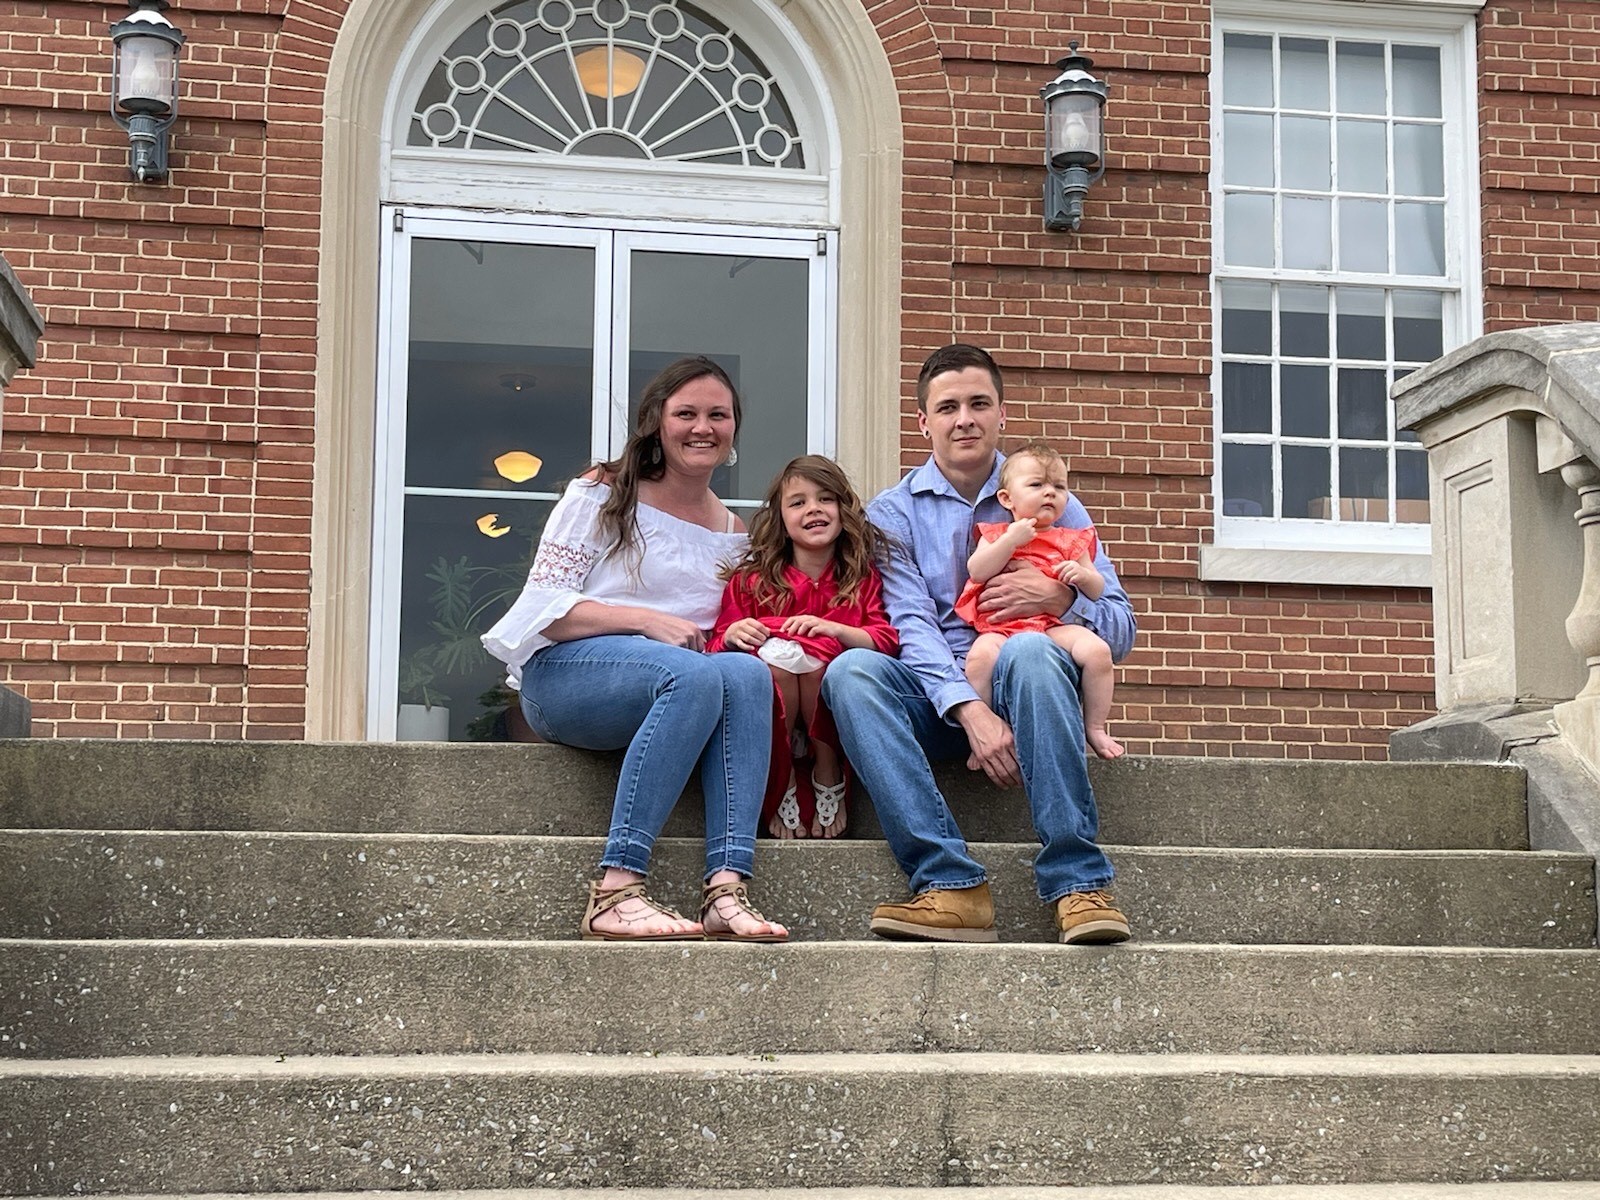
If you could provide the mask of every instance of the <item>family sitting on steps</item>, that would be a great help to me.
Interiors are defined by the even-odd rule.
[[[931,444],[930,459],[863,507],[842,470],[825,457],[802,456],[779,472],[749,532],[710,490],[711,474],[728,460],[741,419],[740,399],[726,371],[704,356],[675,361],[644,388],[634,430],[619,456],[575,479],[551,514],[522,594],[483,642],[508,668],[528,722],[543,740],[590,749],[625,749],[607,843],[580,927],[584,939],[785,941],[788,930],[755,910],[748,893],[758,826],[780,838],[833,838],[845,830],[851,775],[870,792],[885,838],[909,881],[913,899],[876,907],[870,929],[883,937],[978,942],[998,940],[985,869],[972,857],[930,769],[931,759],[961,758],[1000,787],[1024,785],[1042,847],[1034,862],[1039,897],[1054,904],[1061,943],[1123,942],[1130,932],[1109,891],[1114,870],[1100,846],[1084,746],[1107,758],[1124,752],[1104,728],[1111,704],[1111,664],[1132,649],[1133,611],[1055,452],[1037,443],[1000,455],[1005,416],[1001,371],[983,349],[957,343],[931,354],[917,378],[918,428]],[[700,913],[692,920],[648,897],[644,885],[655,840],[694,769],[705,797],[706,863]]]

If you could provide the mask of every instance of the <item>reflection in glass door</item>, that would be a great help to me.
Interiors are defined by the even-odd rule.
[[[831,452],[827,262],[815,234],[786,237],[601,230],[407,214],[392,235],[384,264],[386,301],[378,428],[369,737],[491,740],[505,736],[501,667],[484,654],[478,640],[519,592],[546,519],[567,480],[621,448],[639,389],[662,366],[683,354],[706,353],[727,368],[740,389],[745,411],[737,464],[719,471],[712,486],[733,505],[753,507],[781,463],[800,452]]]

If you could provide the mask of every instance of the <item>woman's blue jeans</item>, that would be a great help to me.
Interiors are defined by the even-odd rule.
[[[821,688],[837,724],[845,752],[871,797],[885,836],[914,892],[973,887],[986,879],[983,867],[973,858],[931,771],[930,759],[963,759],[971,752],[963,729],[942,719],[926,696],[920,677],[901,661],[870,651],[848,650],[829,666]],[[1036,831],[1043,845],[1035,861],[1036,886],[1042,899],[1052,901],[1067,893],[1107,887],[1113,876],[1111,863],[1096,842],[1099,821],[1087,770],[1077,668],[1070,656],[1042,633],[1027,632],[1006,639],[993,676],[994,710],[1011,728]]]
[[[607,635],[554,644],[535,654],[523,669],[521,704],[530,725],[545,740],[585,749],[608,750],[626,747],[602,866],[647,873],[653,845],[695,767],[699,766],[705,802],[706,876],[727,868],[749,877],[771,746],[772,686],[769,668],[754,655],[729,653],[708,655],[637,636]]]

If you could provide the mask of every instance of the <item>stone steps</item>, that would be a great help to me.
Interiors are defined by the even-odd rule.
[[[1600,1200],[1600,1131],[1600,978],[1593,860],[1527,850],[1523,774],[1508,768],[1137,759],[1091,765],[1135,943],[1117,947],[1061,947],[1031,885],[1033,846],[1024,799],[950,766],[939,775],[995,886],[1001,945],[910,945],[869,938],[870,906],[906,889],[864,803],[847,841],[760,844],[756,899],[797,934],[790,946],[581,944],[573,936],[608,818],[615,758],[549,747],[0,742],[0,1195],[459,1190],[452,1200],[531,1200],[598,1186],[644,1200],[720,1195],[849,1200],[1070,1200],[1112,1200],[1230,1200],[1242,1185],[1276,1182],[1281,1200],[1495,1200]],[[692,906],[702,869],[695,796],[686,797],[660,846],[652,887],[666,902]]]
[[[582,912],[585,886],[604,845],[601,838],[337,834],[25,831],[0,831],[0,937],[480,937],[572,939]],[[1594,861],[1575,854],[1516,851],[1376,851],[1130,846],[1109,848],[1118,869],[1117,895],[1142,942],[1344,943],[1570,948],[1595,943]],[[761,843],[755,896],[765,910],[807,939],[866,939],[872,905],[905,895],[905,884],[884,843],[850,839],[826,843]],[[1030,867],[1035,845],[974,844],[974,852],[990,868],[1002,938],[1041,941],[1053,938],[1052,912],[1034,897]],[[697,906],[703,852],[695,840],[665,839],[658,847],[653,885],[662,900],[686,909]]]
[[[468,1051],[494,1053],[725,1054],[956,1051],[1056,1054],[1600,1054],[1600,956],[1593,952],[1419,948],[1160,945],[1065,949],[1048,945],[946,946],[879,942],[752,946],[693,943],[626,946],[604,943],[249,939],[221,941],[0,941],[0,993],[11,1016],[0,1024],[0,1058],[89,1058],[132,1055],[395,1055]]]
[[[0,825],[11,828],[162,829],[557,835],[592,835],[608,828],[617,757],[552,746],[173,742],[0,739]],[[1135,845],[1401,849],[1527,849],[1524,775],[1518,768],[1497,765],[1302,762],[1133,757],[1090,764],[1105,843]],[[1033,834],[1021,790],[999,791],[958,764],[942,764],[935,771],[966,836],[973,841],[1032,841]],[[702,830],[694,784],[666,827],[668,835],[693,836]],[[853,816],[863,837],[879,833],[869,804],[862,803]]]
[[[785,1056],[464,1055],[342,1058],[144,1058],[0,1063],[1,1192],[30,1195],[151,1190],[252,1192],[435,1187],[759,1187],[782,1183],[840,1187],[1058,1184],[1064,1179],[1113,1184],[1465,1182],[1600,1178],[1600,1057],[1507,1055],[1327,1056],[920,1054]]]

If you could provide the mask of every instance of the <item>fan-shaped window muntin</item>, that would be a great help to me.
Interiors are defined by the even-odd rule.
[[[513,0],[490,11],[463,32],[434,65],[413,112],[407,140],[412,147],[691,162],[762,168],[804,169],[805,161],[799,132],[776,78],[737,35],[692,5],[668,0],[650,5],[632,0]]]

